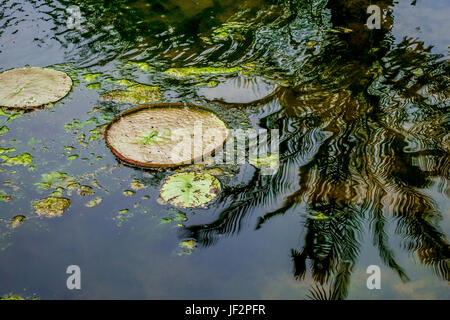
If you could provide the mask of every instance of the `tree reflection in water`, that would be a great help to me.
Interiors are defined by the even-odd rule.
[[[274,176],[259,176],[257,172],[248,185],[227,190],[224,202],[229,204],[211,224],[186,226],[181,236],[195,239],[201,245],[212,246],[220,235],[238,233],[246,216],[271,204],[286,184],[295,167],[299,169],[298,189],[285,198],[281,207],[260,217],[256,229],[261,228],[273,218],[306,205],[307,217],[303,226],[306,232],[303,247],[291,250],[295,279],[303,280],[309,268],[315,283],[308,296],[313,299],[344,299],[347,295],[352,272],[361,250],[363,224],[369,222],[373,242],[383,262],[397,273],[402,281],[408,281],[408,276],[397,261],[389,244],[387,221],[393,217],[396,224],[395,234],[401,237],[404,249],[416,254],[423,265],[432,267],[437,275],[444,280],[449,281],[450,249],[446,237],[439,229],[441,213],[432,199],[421,190],[437,183],[441,193],[448,193],[450,143],[448,134],[449,76],[449,64],[417,40],[407,38],[394,46],[391,34],[393,1],[357,1],[330,0],[326,7],[329,11],[332,28],[336,30],[352,30],[328,34],[318,54],[312,55],[301,62],[301,69],[293,69],[297,61],[285,63],[296,79],[294,84],[280,89],[271,98],[282,106],[260,121],[264,128],[279,128],[281,139],[280,153],[281,162],[279,171]],[[387,13],[381,29],[369,31],[365,25],[367,17],[366,10],[370,4],[378,4]],[[299,50],[293,36],[299,24],[299,10],[291,0],[291,15],[280,29],[288,35],[290,48]],[[307,2],[317,10],[325,1]],[[321,24],[324,16],[318,16],[316,22]]]

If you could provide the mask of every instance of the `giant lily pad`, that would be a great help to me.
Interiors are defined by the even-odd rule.
[[[60,71],[44,68],[32,67],[30,68],[20,68],[10,70],[0,73],[0,106],[27,109],[42,106],[59,100],[66,96],[71,89],[72,85],[72,80],[68,75]]]
[[[229,133],[227,125],[214,113],[204,108],[193,105],[185,105],[181,103],[163,103],[143,106],[131,109],[116,117],[107,127],[105,131],[105,139],[112,152],[120,159],[130,164],[147,167],[173,167],[199,160],[211,154],[217,149],[223,145]]]
[[[196,172],[188,172],[184,173],[177,173],[170,176],[165,180],[161,189],[160,196],[163,200],[178,207],[197,207],[202,206],[211,201],[215,198],[221,189],[219,180],[212,175]]]

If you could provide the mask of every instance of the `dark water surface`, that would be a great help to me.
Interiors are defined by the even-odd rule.
[[[23,114],[14,119],[2,114],[0,126],[10,129],[0,135],[0,148],[15,148],[8,156],[30,153],[34,160],[28,166],[0,164],[0,294],[12,293],[45,299],[143,298],[158,299],[293,299],[316,298],[379,299],[449,299],[450,231],[449,180],[450,176],[449,83],[450,6],[447,0],[407,1],[260,0],[50,1],[0,0],[0,71],[27,66],[52,67],[69,73],[76,84],[70,94],[52,107]],[[120,165],[98,134],[105,123],[132,105],[103,101],[98,96],[118,86],[112,80],[125,79],[159,87],[165,102],[183,101],[200,104],[216,111],[233,128],[280,129],[280,168],[275,175],[263,175],[250,164],[235,166],[208,166],[224,170],[218,177],[222,184],[220,197],[206,208],[180,209],[157,202],[162,181],[174,171],[152,172]],[[47,197],[53,192],[71,200],[71,207],[59,218],[39,218],[33,210],[32,201]],[[183,78],[172,77],[165,70],[184,67],[241,67],[242,71]],[[43,175],[58,171],[66,174],[74,182],[91,186],[96,194],[83,196],[55,180],[44,188],[38,185]],[[366,8],[375,2],[385,11],[381,30],[366,29]],[[66,289],[66,267],[79,264],[82,272],[82,291]],[[372,264],[381,267],[381,290],[368,290],[366,268]],[[81,8],[80,28],[68,28],[67,23],[71,4]],[[146,186],[128,197],[124,193],[135,179]],[[12,228],[10,220],[21,213],[28,218],[18,227]],[[103,200],[95,207],[85,207],[88,202],[99,197]]]

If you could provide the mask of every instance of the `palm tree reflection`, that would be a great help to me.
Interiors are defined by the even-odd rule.
[[[274,217],[306,205],[305,238],[302,248],[291,250],[295,279],[304,280],[308,267],[316,284],[310,291],[309,297],[313,299],[343,299],[347,296],[351,274],[360,253],[365,221],[369,224],[372,240],[383,262],[398,274],[401,281],[408,281],[408,276],[396,260],[386,231],[388,220],[392,218],[396,223],[395,234],[401,237],[404,249],[416,254],[423,265],[430,266],[441,279],[449,281],[450,248],[446,237],[439,229],[440,213],[432,198],[423,191],[438,182],[441,192],[448,190],[449,168],[448,102],[449,64],[430,52],[419,40],[407,39],[395,46],[389,41],[393,18],[391,16],[393,1],[379,1],[378,5],[388,12],[383,28],[372,33],[365,29],[366,9],[369,4],[367,0],[349,1],[328,1],[334,28],[343,27],[354,31],[330,36],[320,55],[312,56],[307,64],[318,74],[313,80],[303,81],[282,89],[273,97],[282,107],[260,121],[267,128],[280,128],[281,136],[280,157],[282,161],[279,171],[274,176],[260,176],[256,173],[248,185],[227,190],[224,201],[227,205],[216,221],[206,225],[186,226],[183,236],[194,238],[200,244],[206,246],[214,245],[220,235],[238,233],[246,216],[269,205],[273,205],[277,196],[287,190],[280,190],[299,168],[298,189],[286,197],[282,206],[258,218],[256,229],[260,228]]]

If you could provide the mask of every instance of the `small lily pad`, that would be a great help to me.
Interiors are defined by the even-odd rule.
[[[10,70],[0,73],[0,106],[25,109],[33,108],[45,105],[60,100],[68,94],[72,87],[72,80],[68,75],[60,71],[46,68],[30,67],[32,68],[20,68]]]
[[[167,202],[178,207],[196,207],[203,206],[213,200],[217,196],[221,189],[219,180],[212,175],[195,172],[187,172],[183,173],[177,173],[170,176],[166,179],[161,188],[160,197]]]

